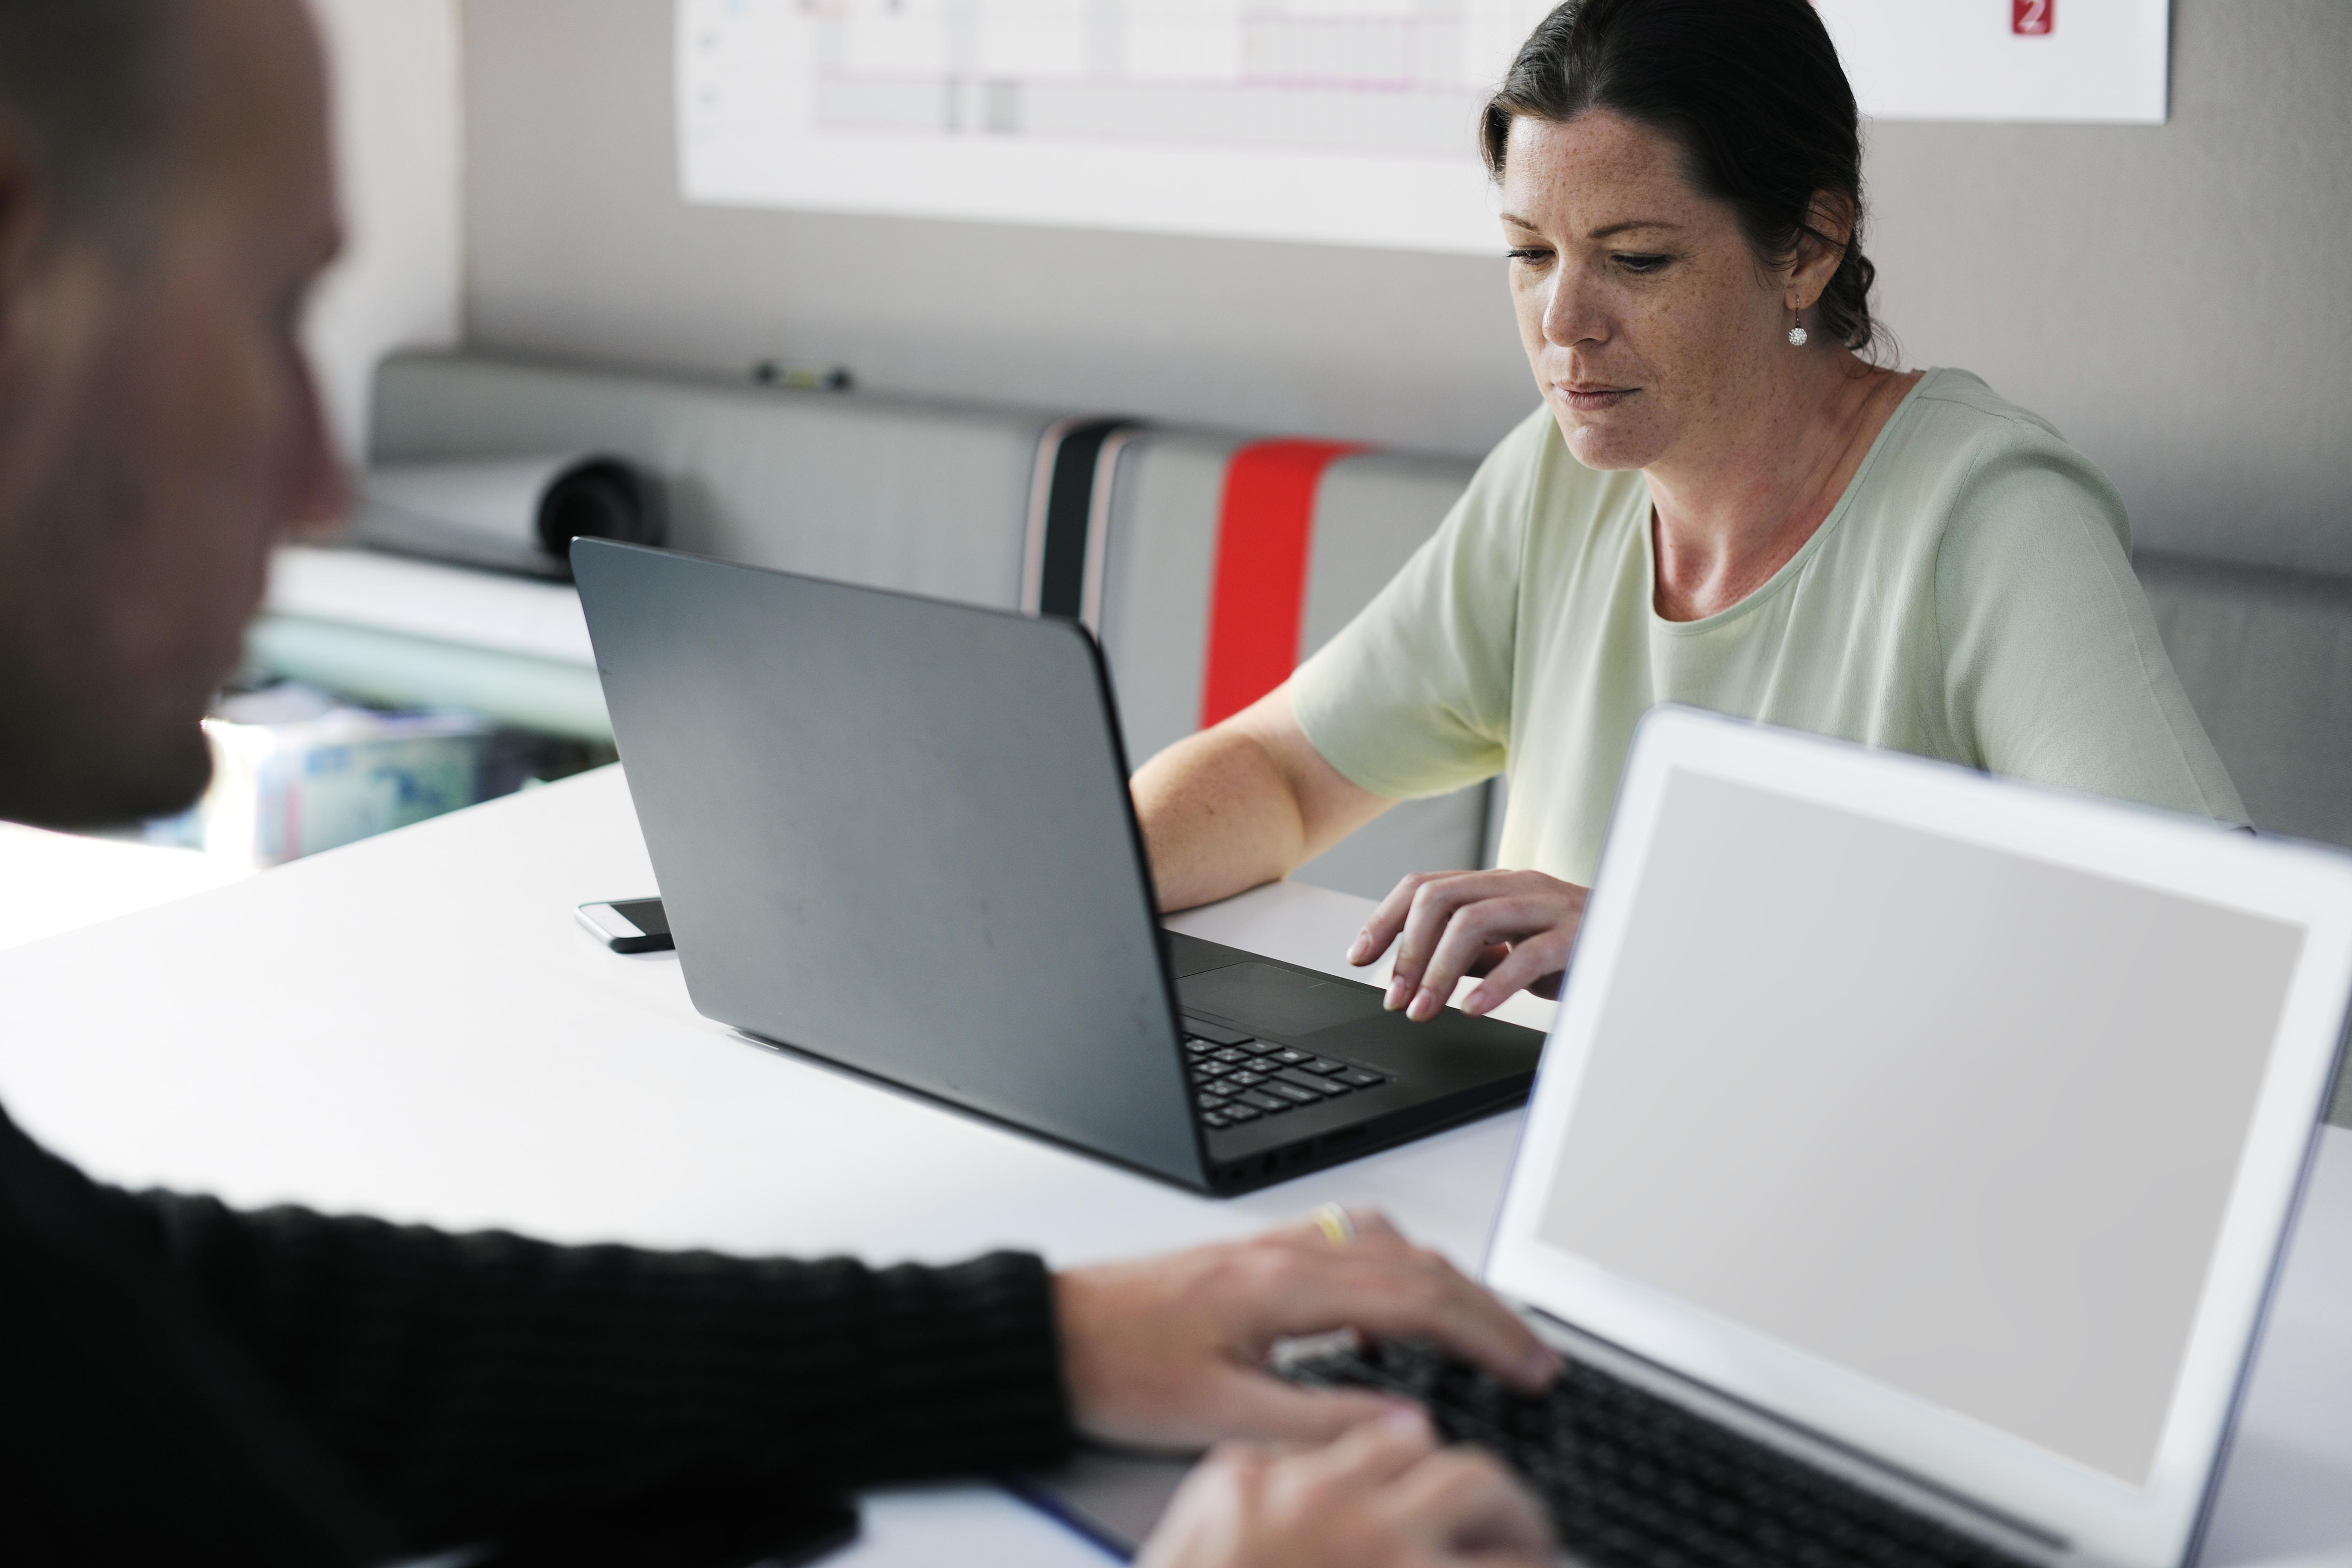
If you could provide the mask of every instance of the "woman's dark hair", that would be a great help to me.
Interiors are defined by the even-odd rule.
[[[1816,306],[1821,331],[1852,350],[1866,350],[1878,335],[1868,305],[1875,268],[1862,251],[1861,153],[1855,97],[1811,0],[1566,0],[1536,26],[1481,116],[1482,152],[1491,175],[1502,178],[1510,126],[1519,115],[1562,123],[1591,110],[1606,110],[1671,136],[1682,146],[1695,186],[1732,207],[1753,249],[1770,265],[1786,264],[1807,234],[1835,249],[1837,241],[1811,226],[1811,205],[1818,192],[1843,198],[1853,208],[1853,229],[1835,273]]]

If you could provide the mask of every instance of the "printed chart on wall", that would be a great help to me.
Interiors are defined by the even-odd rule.
[[[679,176],[686,199],[701,204],[881,214],[1488,254],[1500,251],[1494,199],[1474,150],[1478,110],[1552,0],[677,0]],[[2160,122],[2166,114],[2169,0],[1818,0],[1867,114],[1885,119]]]

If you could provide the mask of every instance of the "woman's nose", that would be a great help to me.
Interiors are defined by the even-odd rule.
[[[1561,268],[1552,279],[1543,311],[1542,325],[1546,342],[1561,349],[1601,341],[1607,336],[1607,323],[1583,285],[1584,281],[1572,268]]]

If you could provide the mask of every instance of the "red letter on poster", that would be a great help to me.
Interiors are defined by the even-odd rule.
[[[2012,33],[2022,36],[2047,36],[2053,31],[2055,0],[2012,0]]]

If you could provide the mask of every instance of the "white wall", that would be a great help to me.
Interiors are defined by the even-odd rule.
[[[1362,438],[1438,452],[1480,452],[1536,403],[1511,321],[1499,259],[686,205],[677,195],[670,0],[467,0],[468,339],[482,348],[740,373],[766,354],[843,362],[876,388]],[[1870,131],[1868,172],[1884,305],[1913,363],[1960,364],[2051,419],[2118,481],[2143,543],[2197,553],[2352,572],[2352,399],[2338,393],[2352,350],[2352,4],[2345,0],[2177,0],[2171,122],[2161,127],[1885,124]]]
[[[369,378],[377,359],[389,348],[416,344],[448,345],[459,341],[462,301],[462,152],[458,0],[311,0],[324,33],[335,89],[335,129],[350,249],[325,283],[314,307],[309,335],[334,425],[347,452],[357,456],[363,447]]]

